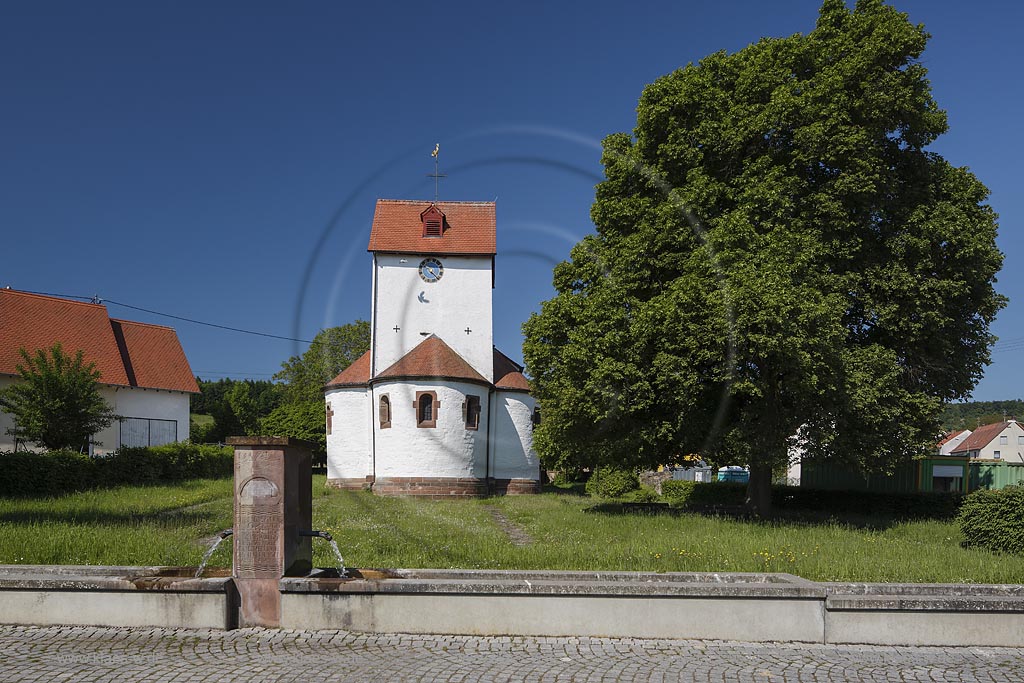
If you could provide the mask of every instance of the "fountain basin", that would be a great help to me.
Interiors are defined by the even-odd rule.
[[[184,628],[232,628],[235,622],[230,605],[233,585],[229,570],[219,572],[217,577],[194,579],[195,568],[178,567],[17,565],[0,565],[0,622],[11,624],[40,625],[160,626]]]
[[[922,645],[1024,646],[1024,585],[815,583],[789,574],[605,572],[406,569],[350,569],[347,578],[339,578],[337,570],[315,570],[310,576],[273,582],[280,597],[280,627],[296,629],[339,629],[347,631],[500,635],[640,637]],[[240,605],[236,582],[225,569],[210,569],[199,579],[192,578],[195,567],[125,567],[0,565],[0,622],[12,624],[126,626],[158,626],[225,629],[238,626]]]

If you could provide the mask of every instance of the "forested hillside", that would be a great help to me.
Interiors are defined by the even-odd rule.
[[[941,417],[943,428],[948,430],[957,429],[973,429],[980,425],[1001,421],[1005,418],[1013,418],[1024,419],[1024,399],[997,401],[983,401],[948,404],[945,408]]]

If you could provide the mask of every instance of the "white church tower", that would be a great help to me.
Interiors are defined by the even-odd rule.
[[[539,490],[539,464],[531,441],[536,408],[523,369],[493,347],[492,295],[496,249],[496,219],[494,202],[446,202],[377,200],[368,250],[374,259],[371,304],[371,349],[326,386],[328,484],[338,488],[369,488],[382,494],[440,496],[485,495],[489,493],[532,493]]]

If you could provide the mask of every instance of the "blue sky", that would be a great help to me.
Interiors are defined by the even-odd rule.
[[[442,200],[498,200],[499,246],[495,295],[495,344],[521,360],[521,323],[552,293],[551,269],[592,226],[589,217],[594,185],[601,177],[599,140],[609,133],[632,130],[641,89],[658,77],[717,50],[735,51],[760,38],[811,30],[819,2],[721,0],[715,3],[589,3],[585,10],[554,3],[327,3],[195,2],[3,3],[0,8],[0,224],[4,235],[0,287],[87,296],[234,327],[309,340],[320,328],[369,317],[370,256],[365,251],[375,198],[432,198],[430,150],[442,144]],[[1001,340],[974,397],[980,400],[1019,398],[1024,377],[1024,260],[1019,225],[1024,216],[1018,165],[1022,159],[1019,27],[1024,23],[1024,6],[1016,3],[903,0],[895,4],[934,35],[924,57],[937,101],[949,114],[950,132],[932,147],[955,164],[969,166],[992,191],[990,202],[1000,217],[999,245],[1007,256],[997,287],[1012,300],[993,326]],[[109,304],[111,315],[175,326],[195,372],[204,377],[269,377],[303,344],[226,332]]]

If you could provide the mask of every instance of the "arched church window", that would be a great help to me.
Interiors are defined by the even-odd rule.
[[[463,415],[465,423],[466,430],[478,430],[479,426],[481,409],[480,397],[473,395],[467,395],[466,400],[463,405]]]
[[[437,399],[436,392],[423,392],[421,391],[416,393],[416,400],[413,405],[416,411],[417,427],[424,428],[431,428],[436,427],[437,415],[440,407],[440,403]]]
[[[332,420],[334,413],[330,403],[326,403],[326,431],[327,435],[331,435],[332,431]]]
[[[380,396],[379,401],[379,420],[381,429],[390,428],[391,424],[391,406],[389,396],[386,394]]]

